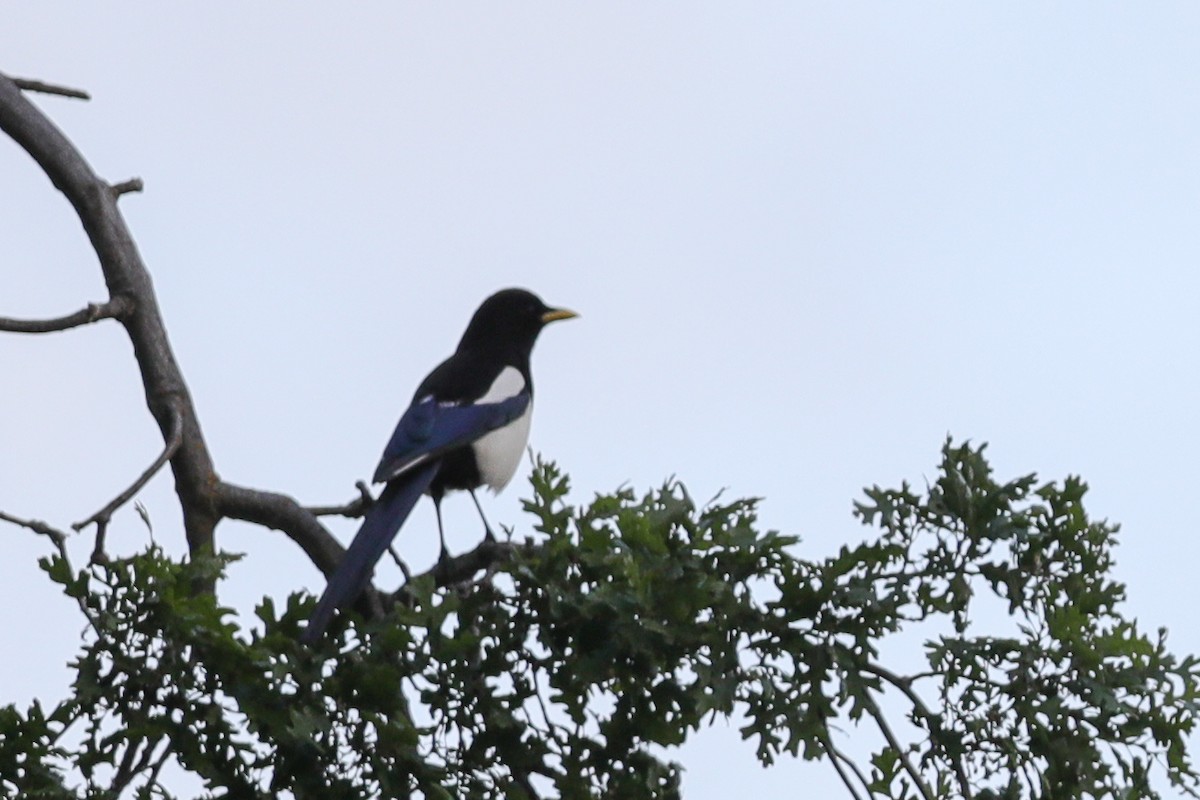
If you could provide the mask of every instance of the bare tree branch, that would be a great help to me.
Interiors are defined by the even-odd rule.
[[[315,516],[342,516],[350,518],[362,517],[375,501],[366,482],[360,480],[354,485],[360,491],[360,496],[341,506],[322,506],[306,507],[307,512]]]
[[[438,587],[459,584],[471,579],[478,572],[487,570],[507,561],[518,546],[509,542],[503,542],[493,539],[485,539],[472,550],[457,556],[442,560],[429,571],[433,576]]]
[[[0,520],[28,529],[41,535],[45,535],[53,541],[58,549],[62,552],[68,537],[66,533],[40,520],[26,520],[0,511]]]
[[[131,305],[125,298],[117,297],[102,303],[90,303],[84,309],[58,318],[39,320],[24,320],[0,317],[0,331],[20,333],[45,333],[62,331],[96,322],[104,319],[119,318],[131,310]]]
[[[143,191],[144,185],[142,179],[136,177],[110,186],[110,189],[114,196],[118,197],[123,194]]]
[[[355,518],[363,517],[375,501],[367,484],[360,480],[355,485],[361,493],[359,497],[343,505],[337,506],[314,506],[305,508],[309,513],[317,517],[334,515]],[[394,546],[388,546],[388,552],[402,572],[406,581],[412,580],[412,576],[410,570],[397,551]]]
[[[282,532],[300,547],[323,574],[332,575],[346,550],[320,522],[317,517],[291,497],[283,494],[252,489],[221,481],[217,488],[218,510],[220,516],[254,523]]]
[[[315,566],[327,577],[333,574],[345,554],[345,549],[311,512],[302,506],[293,498],[283,494],[252,489],[221,481],[217,488],[218,503],[217,508],[220,517],[247,521],[282,532],[302,549]],[[368,586],[356,607],[365,618],[378,619],[384,614],[384,605],[379,594],[372,586]]]
[[[91,100],[90,95],[85,91],[48,83],[36,80],[17,78],[12,78],[13,83],[20,89],[24,91],[36,92],[85,100]]]
[[[46,86],[28,81],[19,83],[0,73],[0,128],[28,153],[73,206],[98,257],[110,297],[130,306],[117,317],[129,336],[143,384],[147,406],[160,429],[164,442],[170,442],[181,428],[182,442],[173,448],[170,458],[190,552],[213,549],[213,531],[218,521],[216,491],[218,481],[188,388],[170,345],[150,276],[117,204],[118,195],[110,185],[99,177],[66,136],[23,94],[22,88],[44,90]]]
[[[28,529],[51,539],[59,556],[66,565],[69,572],[75,574],[66,545],[68,534],[42,521],[36,520],[26,520],[0,511],[0,520]],[[87,601],[83,595],[75,595],[76,602],[88,623],[98,635],[102,635],[102,630],[97,621],[92,609],[88,605]]]
[[[172,408],[171,425],[166,443],[160,454],[155,460],[129,487],[96,513],[84,520],[73,524],[72,527],[76,532],[93,523],[97,524],[97,543],[92,560],[103,560],[103,538],[112,514],[140,491],[159,470],[172,458],[182,445],[183,437],[183,421],[181,411],[177,408]]]
[[[412,574],[407,564],[400,556],[394,545],[388,546],[388,552],[397,566],[401,571],[406,582],[412,580]]]

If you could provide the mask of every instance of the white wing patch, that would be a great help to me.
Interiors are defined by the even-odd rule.
[[[472,446],[481,480],[495,492],[504,488],[514,475],[527,446],[531,423],[532,403],[519,418],[505,426],[489,433],[474,442]],[[500,402],[516,395],[525,388],[526,382],[518,369],[508,366],[502,370],[486,393],[476,403]]]
[[[480,404],[501,402],[516,395],[525,388],[526,382],[520,371],[516,367],[506,366],[496,377],[486,393],[474,402]]]

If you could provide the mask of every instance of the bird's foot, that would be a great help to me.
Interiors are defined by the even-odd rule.
[[[436,580],[440,583],[446,580],[449,570],[452,565],[453,558],[447,549],[443,546],[440,551],[437,561],[433,568],[432,572]]]

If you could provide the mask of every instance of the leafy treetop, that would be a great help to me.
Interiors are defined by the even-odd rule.
[[[312,598],[295,594],[281,610],[265,599],[252,627],[197,587],[218,580],[231,555],[175,563],[156,550],[75,571],[61,550],[42,564],[88,620],[70,697],[53,707],[0,708],[0,789],[22,798],[174,797],[167,763],[195,775],[208,797],[253,798],[478,797],[675,798],[687,787],[669,751],[715,717],[733,717],[765,766],[785,755],[828,762],[853,798],[1157,798],[1164,783],[1194,796],[1198,777],[1185,752],[1200,689],[1196,658],[1169,654],[1163,631],[1148,637],[1120,612],[1125,589],[1110,577],[1116,527],[1088,519],[1081,480],[1040,483],[1031,475],[999,484],[979,447],[945,443],[938,479],[924,490],[870,488],[854,512],[875,534],[824,559],[805,560],[795,538],[757,529],[755,499],[697,504],[675,480],[639,497],[626,488],[572,507],[566,477],[551,462],[536,463],[527,508],[541,537],[506,545],[500,565],[468,583],[438,590],[429,577],[405,586],[386,620],[354,619],[312,651],[295,643]],[[900,648],[907,666],[888,664],[881,654]]]

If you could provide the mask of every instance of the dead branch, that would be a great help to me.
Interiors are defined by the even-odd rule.
[[[85,91],[48,83],[36,80],[17,78],[12,78],[13,83],[22,90],[85,100],[91,100],[90,95]]]
[[[132,178],[116,184],[111,184],[110,189],[114,196],[118,197],[124,194],[143,191],[144,184],[141,178]]]
[[[0,511],[0,520],[28,529],[36,533],[47,536],[53,543],[57,553],[71,574],[76,574],[71,561],[66,545],[68,537],[66,533],[40,520],[26,520]],[[95,615],[83,595],[75,595],[76,602],[91,627],[98,635],[102,635],[102,630],[98,623]]]
[[[401,571],[406,582],[412,580],[412,575],[408,566],[400,556],[393,544],[388,547],[388,552],[397,566]]]
[[[20,333],[45,333],[63,331],[89,324],[105,319],[119,318],[130,310],[130,303],[120,296],[101,303],[89,303],[85,308],[71,314],[56,318],[40,320],[24,320],[0,317],[0,331]]]
[[[138,178],[111,185],[102,180],[63,134],[21,91],[47,91],[75,96],[83,94],[34,81],[14,80],[0,73],[0,128],[28,153],[73,206],[96,253],[109,291],[109,299],[57,320],[0,320],[0,330],[39,332],[63,330],[107,318],[117,319],[131,340],[148,407],[160,430],[165,444],[159,457],[128,489],[91,517],[74,525],[77,530],[94,523],[98,529],[93,561],[104,560],[103,541],[112,513],[131,499],[167,462],[172,466],[190,552],[214,551],[214,530],[222,518],[250,521],[285,533],[326,576],[334,572],[345,550],[319,521],[316,514],[363,515],[372,501],[365,486],[360,486],[361,497],[345,506],[305,509],[287,495],[255,490],[219,480],[200,427],[198,415],[168,339],[151,279],[117,204],[120,195],[143,188]],[[470,553],[442,562],[432,571],[439,586],[461,582],[507,557],[511,546],[487,541]],[[382,608],[381,596],[371,587],[364,600],[376,614]]]
[[[171,348],[148,271],[117,205],[117,194],[95,172],[71,142],[22,92],[22,88],[43,88],[35,82],[18,83],[0,73],[0,128],[28,153],[73,206],[96,253],[111,298],[130,305],[118,318],[129,336],[145,392],[147,407],[158,424],[165,443],[181,434],[181,443],[173,449],[170,459],[190,551],[213,550],[213,532],[217,522],[215,491],[218,481],[188,388]]]
[[[93,563],[101,563],[107,560],[104,550],[104,540],[108,524],[113,513],[138,493],[178,451],[183,441],[183,423],[181,411],[177,408],[172,409],[170,431],[163,449],[153,463],[124,491],[93,515],[84,520],[71,525],[76,532],[93,523],[97,524],[97,535],[92,557]]]
[[[0,511],[0,520],[22,527],[50,538],[61,552],[67,539],[67,534],[42,521],[23,519]]]
[[[323,574],[332,575],[346,550],[312,513],[291,497],[283,494],[252,489],[221,481],[217,488],[217,511],[221,517],[251,522],[282,532],[300,547]]]
[[[341,506],[314,506],[305,509],[314,516],[342,516],[350,518],[362,517],[375,501],[366,482],[360,480],[354,485],[360,491],[360,496]]]

